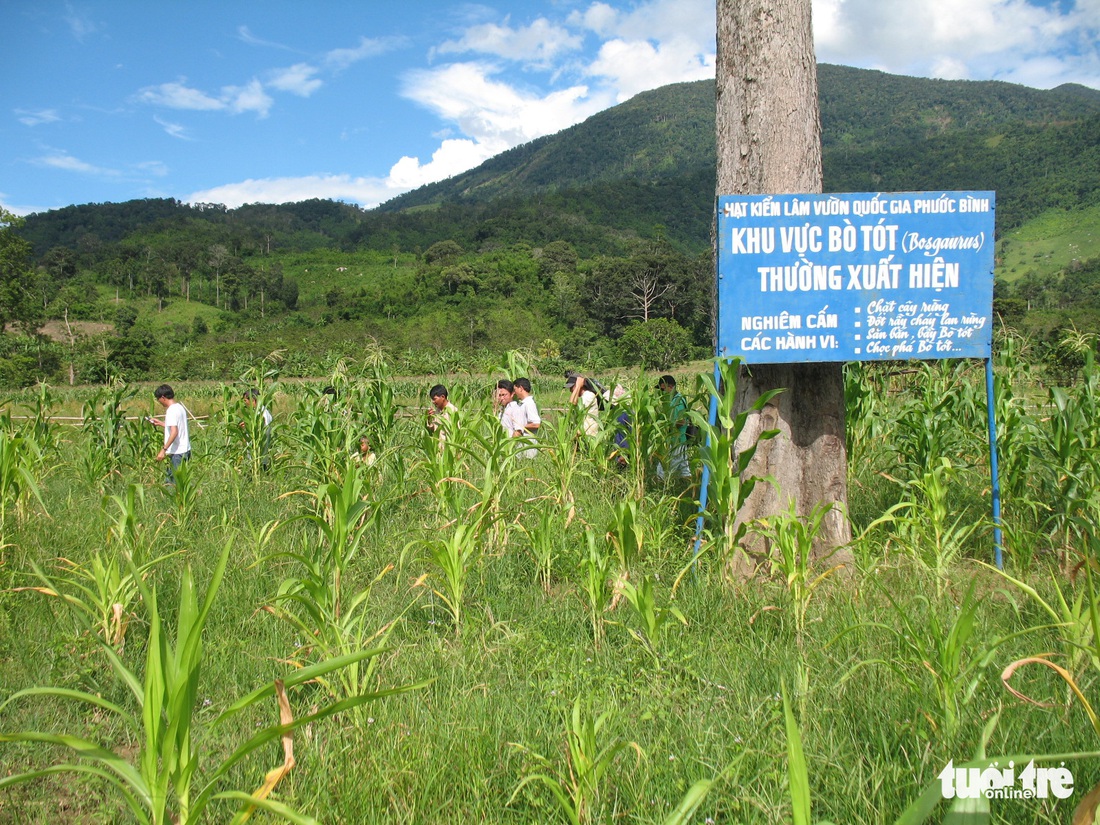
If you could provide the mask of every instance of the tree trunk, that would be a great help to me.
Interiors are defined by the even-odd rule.
[[[810,0],[717,0],[717,189],[719,195],[821,193],[822,167],[816,64],[813,44]],[[805,365],[759,365],[743,371],[738,387],[737,410],[747,410],[764,391],[779,387],[785,389],[760,415],[754,415],[742,435],[743,442],[757,439],[765,429],[779,429],[780,435],[761,444],[747,473],[774,478],[777,488],[760,483],[737,518],[742,522],[786,512],[792,499],[800,516],[809,514],[819,503],[837,502],[815,543],[814,555],[817,559],[850,542],[850,527],[846,518],[847,478],[842,364],[809,364]],[[742,575],[751,571],[767,549],[750,535],[745,556],[735,563]],[[850,561],[850,551],[840,550],[833,561]]]

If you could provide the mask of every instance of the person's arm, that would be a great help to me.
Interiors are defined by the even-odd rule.
[[[166,415],[163,426],[165,430],[165,440],[162,449],[158,454],[156,460],[161,461],[166,457],[168,448],[172,446],[178,438],[179,434],[179,426],[176,424],[170,424],[168,420],[170,416]]]
[[[578,400],[583,392],[585,384],[585,380],[582,376],[578,376],[570,396],[570,404],[576,404]]]
[[[533,401],[526,405],[526,421],[524,429],[533,434],[537,432],[541,424],[541,419],[537,407]]]

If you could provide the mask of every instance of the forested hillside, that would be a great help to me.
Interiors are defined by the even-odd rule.
[[[661,367],[707,352],[711,336],[711,228],[714,192],[714,83],[698,82],[649,91],[569,129],[501,154],[466,174],[408,193],[372,211],[330,201],[240,207],[152,200],[74,206],[28,217],[4,243],[0,304],[0,384],[180,377],[233,377],[260,357],[271,356],[287,374],[322,374],[342,358],[382,350],[401,370],[430,371],[492,363],[505,349],[529,348],[547,370],[572,365],[602,368],[636,361]],[[826,191],[996,190],[999,235],[1014,238],[1010,265],[998,272],[997,301],[1007,317],[1055,342],[1068,325],[1096,310],[1096,264],[1089,227],[1100,229],[1100,93],[1080,86],[1041,91],[995,82],[934,81],[833,66],[820,66]],[[1049,225],[1052,213],[1083,229],[1063,256],[1064,237],[1027,235],[1028,224]]]

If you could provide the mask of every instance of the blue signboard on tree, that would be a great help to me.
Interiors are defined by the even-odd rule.
[[[922,193],[723,196],[718,199],[718,354],[754,364],[960,358],[987,358],[991,355],[995,201],[993,192],[929,192]]]

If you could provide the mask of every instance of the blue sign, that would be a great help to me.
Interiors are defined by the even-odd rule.
[[[925,193],[723,196],[718,198],[718,355],[741,357],[749,364],[960,358],[987,358],[991,355],[995,196],[993,192],[935,192]]]

